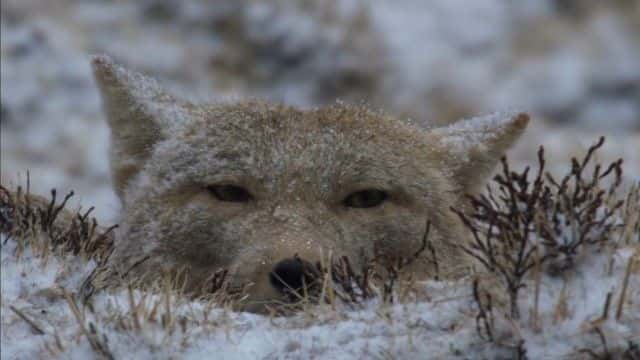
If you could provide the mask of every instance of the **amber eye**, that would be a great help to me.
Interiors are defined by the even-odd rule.
[[[370,190],[366,190],[355,192],[347,196],[343,201],[345,205],[349,207],[360,208],[368,208],[375,207],[380,205],[388,198],[388,194],[386,192],[379,190],[372,189]]]
[[[221,201],[232,202],[247,202],[253,199],[252,195],[244,188],[239,186],[231,185],[211,185],[207,187],[208,191],[214,195],[217,199]]]

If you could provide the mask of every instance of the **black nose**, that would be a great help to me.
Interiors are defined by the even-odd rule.
[[[308,287],[313,284],[318,275],[315,267],[310,263],[296,256],[292,258],[286,259],[279,262],[275,265],[272,271],[269,275],[272,286],[282,293],[288,293],[292,290],[299,290],[306,286]]]

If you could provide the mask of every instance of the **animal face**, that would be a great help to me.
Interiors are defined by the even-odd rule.
[[[464,121],[447,128],[427,130],[364,108],[342,105],[306,111],[262,102],[244,102],[233,104],[195,105],[176,99],[162,91],[154,81],[124,69],[104,57],[97,57],[93,63],[112,133],[111,161],[114,186],[123,204],[122,225],[113,257],[113,266],[133,277],[182,269],[187,274],[189,290],[197,292],[199,284],[221,267],[228,269],[235,284],[250,282],[248,308],[257,309],[265,302],[284,299],[287,288],[298,288],[312,272],[321,252],[347,255],[356,260],[362,251],[370,255],[376,250],[392,257],[410,257],[420,246],[428,221],[432,226],[431,236],[446,272],[454,275],[464,262],[455,247],[465,236],[450,208],[458,203],[461,194],[472,191],[481,184],[499,157],[521,133],[529,118],[525,115]],[[425,261],[415,263],[413,271],[420,276],[428,276],[430,265]]]

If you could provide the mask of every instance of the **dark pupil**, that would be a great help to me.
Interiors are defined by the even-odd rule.
[[[365,208],[374,207],[379,205],[387,199],[387,195],[384,191],[376,190],[363,190],[365,191],[360,191],[350,194],[344,201],[345,205],[356,208]]]
[[[232,202],[246,202],[250,200],[251,196],[247,190],[241,187],[232,185],[222,185],[218,186],[211,186],[208,188],[214,195],[218,200]]]

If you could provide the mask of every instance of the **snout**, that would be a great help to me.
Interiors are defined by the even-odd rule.
[[[310,288],[314,286],[319,276],[319,271],[313,264],[297,256],[292,257],[277,262],[269,274],[269,280],[272,287],[282,294],[291,294],[305,288]]]

